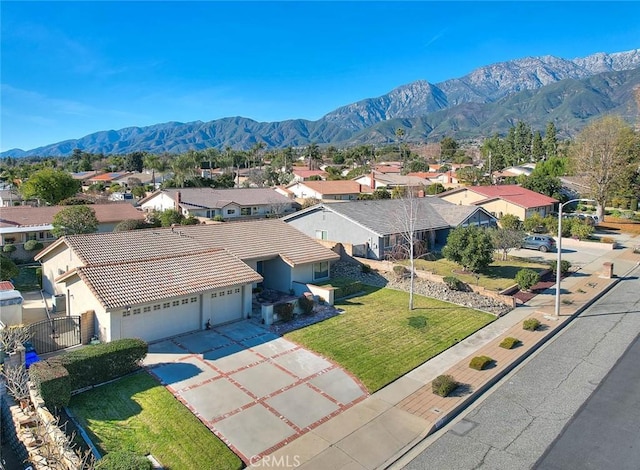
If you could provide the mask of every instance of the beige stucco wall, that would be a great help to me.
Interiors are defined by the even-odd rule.
[[[163,211],[169,209],[175,209],[175,199],[169,195],[165,193],[159,193],[144,203],[140,206],[143,210],[148,211],[154,210]]]
[[[487,198],[483,196],[468,190],[464,190],[450,195],[442,196],[442,199],[446,200],[455,204],[470,205],[476,202]]]
[[[60,285],[54,284],[54,279],[66,272],[76,267],[84,265],[82,262],[66,244],[63,243],[49,253],[41,260],[43,271],[43,290],[49,294],[61,294],[66,293]]]
[[[526,212],[524,208],[507,202],[501,199],[496,199],[480,205],[483,208],[496,217],[499,218],[506,214],[510,214],[518,217],[521,221],[525,220]]]

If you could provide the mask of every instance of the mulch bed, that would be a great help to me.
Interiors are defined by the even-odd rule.
[[[516,299],[518,303],[525,303],[530,300],[537,295],[554,285],[556,281],[554,272],[549,272],[543,276],[539,282],[532,287],[530,291],[523,291],[519,290],[515,292],[512,296]]]

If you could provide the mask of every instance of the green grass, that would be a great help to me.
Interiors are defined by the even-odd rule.
[[[39,291],[40,289],[36,274],[36,269],[41,266],[38,264],[34,265],[19,265],[20,271],[17,277],[13,281],[14,286],[16,290],[23,292],[35,291]]]
[[[239,469],[243,467],[241,460],[182,404],[178,401],[162,386],[146,372],[141,372],[75,396],[71,400],[70,408],[80,421],[83,427],[88,430],[94,442],[103,453],[119,450],[128,450],[144,455],[152,453],[165,468],[173,470],[188,469]]]
[[[529,268],[534,270],[539,273],[549,267],[548,264],[532,262],[517,258],[509,257],[506,261],[498,260],[494,261],[486,270],[479,274],[479,281],[474,275],[461,273],[463,267],[453,262],[443,258],[434,261],[420,260],[416,260],[416,269],[427,271],[444,277],[449,276],[454,276],[466,283],[475,285],[477,283],[481,286],[489,290],[500,291],[512,286],[517,272],[524,268]]]
[[[414,296],[414,310],[408,310],[408,292],[368,287],[366,294],[336,303],[345,313],[308,327],[289,333],[286,337],[334,360],[360,379],[370,392],[374,392],[413,369],[494,320],[493,315],[422,296]]]

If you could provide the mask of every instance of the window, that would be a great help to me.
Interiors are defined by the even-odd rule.
[[[143,308],[143,312],[150,312],[151,310],[151,306],[147,306]]]
[[[241,208],[241,215],[246,216],[251,215],[251,208],[245,207],[247,208]]]
[[[171,304],[170,302],[165,302],[167,303],[163,303],[163,308],[168,308],[172,305]]]
[[[328,277],[329,275],[329,266],[328,262],[324,261],[326,262],[315,263],[313,266],[313,276],[314,280],[323,279]]]
[[[125,317],[127,317],[131,315],[131,312],[128,310],[126,310],[122,312],[122,316]]]
[[[328,234],[326,230],[316,230],[316,238],[319,239],[323,240],[327,240]]]
[[[225,293],[226,292],[222,291],[219,293],[220,297],[221,297],[225,295]]]
[[[133,314],[136,315],[141,313],[141,312],[140,308],[136,308],[134,309],[133,310]]]
[[[216,298],[217,297],[217,293],[212,293],[211,296],[211,298]]]
[[[177,306],[180,305],[180,302],[176,300],[177,301],[173,301],[172,304],[173,306]]]
[[[193,303],[197,301],[197,297],[192,297],[190,300],[191,303]]]
[[[189,299],[185,298],[186,299],[182,299],[182,304],[185,305],[183,304],[187,304],[189,303]]]
[[[160,304],[156,304],[156,306],[155,304],[153,308],[154,312],[156,310],[160,310],[161,306]]]
[[[240,289],[238,288],[236,288],[235,291],[235,293],[240,293]]]
[[[227,209],[227,215],[231,215],[235,214],[236,210],[235,212],[235,209]]]
[[[231,289],[227,291],[227,294],[230,295],[233,293],[233,290]]]

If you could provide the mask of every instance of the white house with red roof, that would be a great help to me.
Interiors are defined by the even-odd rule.
[[[491,186],[476,186],[462,187],[441,193],[437,197],[456,204],[480,206],[496,217],[499,218],[506,214],[516,215],[522,221],[537,213],[543,217],[553,212],[559,201],[548,196],[529,190],[517,185],[493,185]]]

